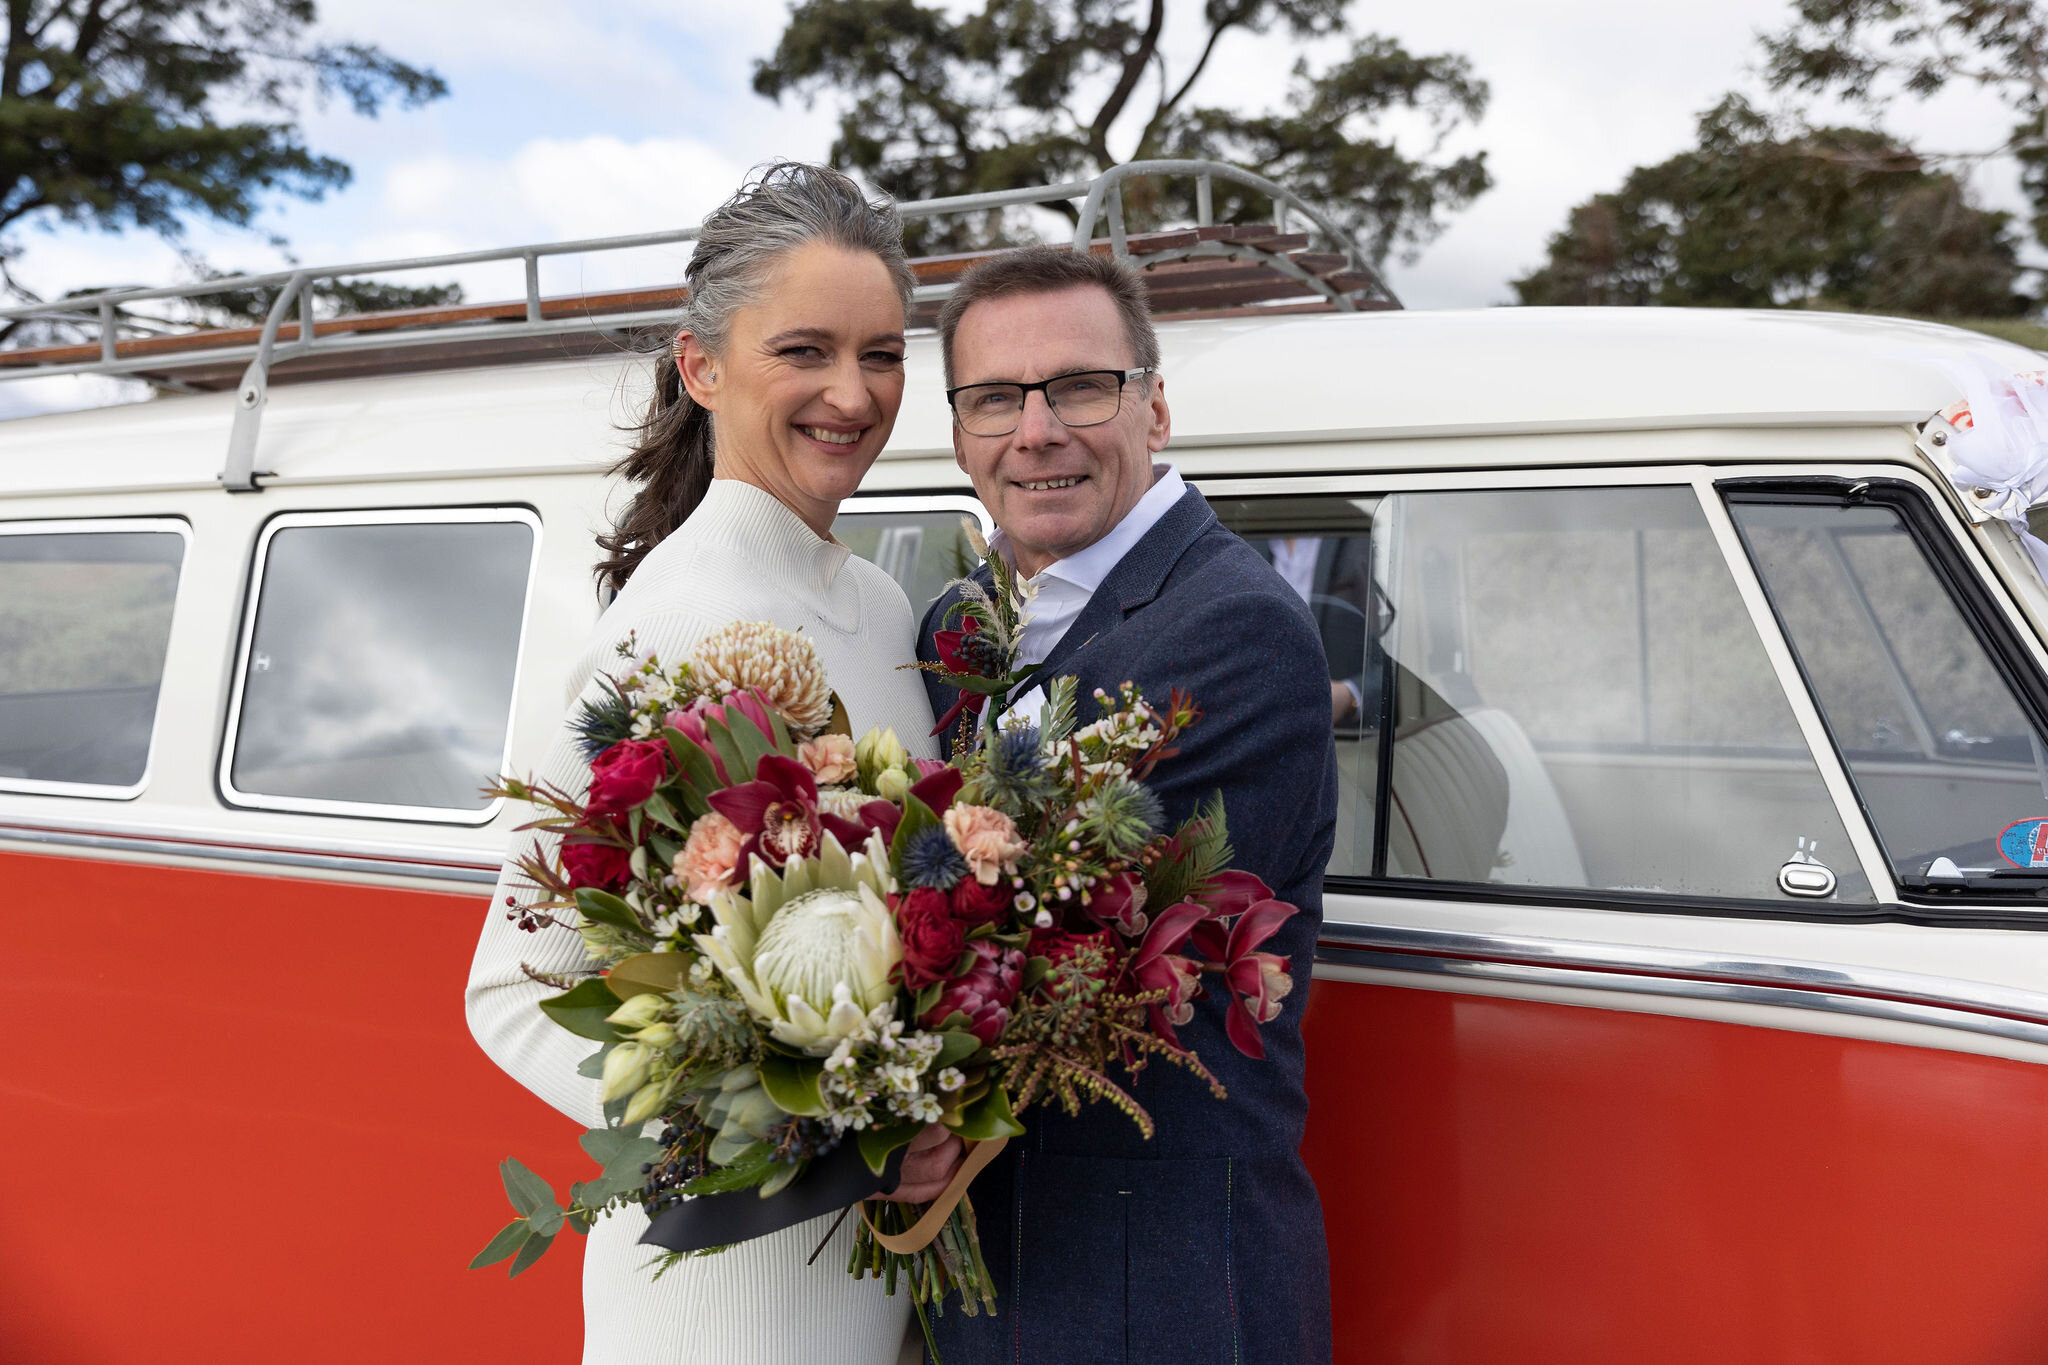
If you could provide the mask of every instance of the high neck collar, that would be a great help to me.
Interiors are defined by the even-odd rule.
[[[713,478],[701,503],[690,515],[689,525],[707,538],[730,547],[762,573],[797,585],[822,589],[830,586],[852,552],[834,539],[821,539],[799,515],[764,489],[738,479]]]

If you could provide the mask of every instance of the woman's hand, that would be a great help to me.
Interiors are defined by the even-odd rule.
[[[964,1143],[941,1124],[933,1123],[921,1131],[909,1144],[901,1167],[898,1185],[894,1191],[879,1197],[893,1201],[911,1203],[930,1203],[943,1193],[964,1158]]]

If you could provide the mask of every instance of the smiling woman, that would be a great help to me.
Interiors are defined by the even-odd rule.
[[[832,519],[888,442],[903,397],[903,318],[911,284],[893,206],[869,204],[856,184],[829,169],[788,163],[772,167],[706,220],[687,274],[691,298],[635,449],[616,471],[643,485],[609,537],[598,575],[619,591],[570,674],[579,696],[570,716],[604,701],[623,652],[676,661],[734,622],[767,622],[809,640],[855,732],[887,726],[911,745],[925,748],[933,716],[918,675],[901,667],[915,659],[913,616],[898,581],[832,537]],[[587,1234],[584,1281],[585,1360],[615,1365],[692,1360],[801,1360],[816,1365],[894,1365],[908,1326],[908,1298],[844,1275],[853,1229],[827,1215],[649,1275],[658,1249],[638,1244],[649,1220],[637,1207],[606,1218]],[[589,1046],[542,1015],[543,979],[587,975],[591,969],[577,933],[520,930],[542,893],[513,865],[499,882],[482,934],[467,992],[470,1029],[491,1058],[542,1099],[589,1128],[605,1124],[596,1080],[578,1071]],[[564,722],[537,776],[579,799],[591,780],[583,730]],[[916,1174],[906,1158],[899,1195],[928,1201]],[[551,856],[555,833],[510,850]],[[960,1145],[949,1137],[928,1159],[950,1162]]]

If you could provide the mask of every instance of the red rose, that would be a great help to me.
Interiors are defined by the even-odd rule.
[[[896,906],[897,929],[903,946],[903,981],[913,991],[950,977],[966,945],[965,927],[952,916],[946,894],[931,888],[919,888],[900,898]]]
[[[1007,879],[1000,879],[993,885],[984,885],[969,875],[956,883],[951,893],[950,906],[952,915],[970,928],[995,922],[1010,908],[1015,894]]]
[[[626,740],[613,745],[591,762],[591,780],[587,802],[588,810],[608,814],[623,814],[643,804],[669,775],[669,752],[666,742],[657,740]]]
[[[625,885],[631,877],[630,850],[608,843],[576,841],[573,836],[562,845],[561,859],[572,888],[590,887],[605,890],[615,890]]]

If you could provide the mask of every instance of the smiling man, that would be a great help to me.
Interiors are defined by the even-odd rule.
[[[1238,865],[1302,909],[1267,947],[1290,958],[1296,987],[1264,1034],[1267,1058],[1248,1060],[1225,1039],[1225,995],[1213,992],[1179,1034],[1229,1090],[1223,1102],[1183,1069],[1155,1063],[1132,1088],[1158,1125],[1153,1141],[1107,1104],[1070,1117],[1045,1107],[972,1188],[984,1251],[1000,1298],[995,1319],[949,1314],[932,1322],[947,1365],[1058,1361],[1066,1365],[1127,1365],[1158,1360],[1314,1364],[1329,1360],[1328,1275],[1320,1202],[1298,1153],[1307,1110],[1301,1030],[1337,806],[1329,682],[1317,628],[1301,599],[1257,552],[1222,526],[1200,493],[1162,461],[1172,430],[1157,340],[1137,272],[1109,258],[1036,247],[996,257],[965,275],[939,319],[957,459],[1000,529],[991,544],[1039,589],[1020,646],[1037,679],[1076,674],[1081,701],[1129,680],[1158,698],[1178,685],[1206,712],[1150,781],[1173,825],[1220,792]],[[925,616],[918,651],[929,662],[951,593]],[[937,712],[951,707],[954,689],[927,675]]]

